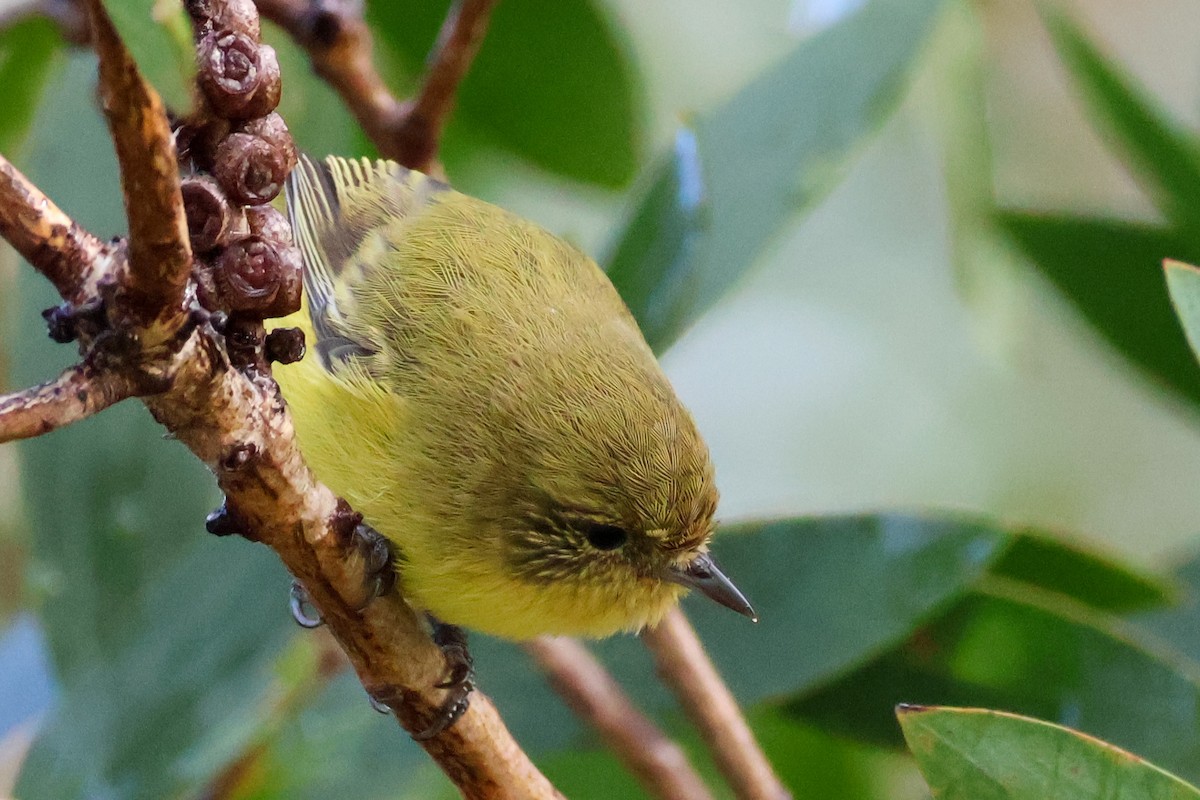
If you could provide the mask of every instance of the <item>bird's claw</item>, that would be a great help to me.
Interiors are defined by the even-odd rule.
[[[446,678],[435,686],[448,692],[438,714],[426,730],[413,734],[414,741],[425,741],[433,738],[451,727],[469,709],[470,697],[475,687],[473,661],[468,648],[466,633],[459,627],[440,622],[431,616],[430,621],[433,627],[433,641],[440,647],[446,662]]]
[[[324,624],[323,619],[313,606],[308,592],[298,580],[293,579],[289,594],[289,607],[294,621],[301,627],[307,629],[314,629]]]
[[[420,732],[412,734],[412,738],[416,741],[421,742],[429,740],[439,735],[449,728],[462,717],[469,708],[470,694],[474,689],[474,682],[468,681],[451,690],[439,710],[438,714],[428,728]]]
[[[360,523],[355,526],[351,544],[364,561],[365,597],[359,610],[365,609],[374,599],[386,595],[394,588],[396,580],[395,555],[391,543],[380,533],[365,523]]]
[[[390,715],[393,711],[391,707],[384,701],[369,692],[367,694],[369,703],[372,709],[378,713],[385,715]]]

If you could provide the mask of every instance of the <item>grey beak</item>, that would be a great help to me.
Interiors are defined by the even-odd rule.
[[[665,578],[670,581],[699,591],[716,602],[757,622],[758,618],[754,610],[744,596],[732,582],[720,569],[709,554],[705,553],[697,556],[687,564],[672,566]]]

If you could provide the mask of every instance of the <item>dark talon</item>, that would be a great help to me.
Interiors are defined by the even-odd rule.
[[[362,612],[374,599],[393,591],[396,579],[396,555],[390,542],[381,534],[363,521],[363,516],[353,510],[344,499],[339,499],[337,507],[330,519],[330,527],[340,545],[361,557],[364,562],[364,587],[365,596],[358,610]]]
[[[319,614],[315,613],[310,614],[308,610],[313,609],[311,599],[306,590],[300,582],[293,579],[289,595],[289,607],[294,620],[301,627],[307,629],[313,629],[325,624]]]
[[[439,735],[449,728],[463,716],[469,707],[469,693],[474,689],[473,685],[468,684],[462,694],[452,693],[443,704],[437,716],[429,728],[421,732],[412,734],[412,740],[419,742],[427,741]]]
[[[351,546],[363,557],[366,583],[366,597],[360,610],[364,609],[374,599],[390,593],[394,587],[396,579],[395,558],[391,543],[380,533],[368,525],[360,522],[355,526],[351,540]]]
[[[446,661],[447,674],[445,680],[435,685],[439,688],[449,692],[437,716],[426,730],[413,734],[412,738],[417,741],[427,741],[448,729],[468,710],[471,694],[475,688],[473,662],[467,646],[467,636],[464,630],[456,626],[444,623],[429,615],[429,619],[433,627],[432,638],[442,651]]]
[[[472,683],[474,674],[473,667],[469,664],[464,664],[461,663],[450,666],[450,673],[446,680],[435,684],[435,688],[446,689],[452,689]]]

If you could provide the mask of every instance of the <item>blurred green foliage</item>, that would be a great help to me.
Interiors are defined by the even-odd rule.
[[[447,133],[446,165],[451,171],[463,152],[457,148],[460,137],[469,139],[468,146],[492,145],[507,150],[539,166],[569,178],[612,188],[624,186],[635,176],[642,150],[643,99],[619,31],[603,7],[588,0],[559,0],[554,4],[552,25],[545,4],[536,0],[506,0],[495,8],[487,36],[457,97],[457,112]],[[424,60],[451,4],[448,0],[419,3],[368,3],[367,14],[390,60],[386,76],[394,87],[411,89],[421,72]]]
[[[734,285],[742,271],[752,265],[782,226],[813,206],[829,189],[865,136],[876,130],[899,100],[903,78],[911,67],[942,5],[939,0],[914,0],[907,4],[875,2],[846,22],[815,36],[746,86],[725,104],[690,121],[677,137],[674,151],[649,178],[650,188],[615,243],[607,270],[654,348],[665,349],[702,313]]]
[[[0,33],[0,86],[4,87],[7,104],[6,113],[0,116],[0,152],[13,152],[24,138],[37,105],[38,98],[59,48],[58,37],[50,21],[34,18],[18,23]]]
[[[626,191],[629,211],[608,236],[610,273],[656,349],[664,350],[733,289],[789,227],[814,210],[908,93],[908,79],[935,48],[944,58],[936,89],[951,110],[940,119],[955,257],[971,261],[991,239],[1013,242],[1113,349],[1191,404],[1200,400],[1200,372],[1171,308],[1159,264],[1164,257],[1199,258],[1200,166],[1193,135],[1174,123],[1066,17],[1047,16],[1055,44],[1092,113],[1163,215],[1159,224],[995,206],[992,196],[977,14],[954,0],[878,0],[798,43],[725,99],[683,115],[672,143],[650,158],[643,82],[614,7],[590,0],[545,4],[504,0],[462,95],[445,147],[451,175],[484,157],[584,192]],[[798,797],[891,798],[918,767],[938,797],[1095,797],[1094,786],[1120,787],[1123,797],[1194,797],[1198,792],[1169,775],[1068,729],[989,711],[893,709],[899,702],[985,706],[1043,717],[1109,740],[1191,780],[1200,779],[1199,561],[1167,577],[1044,531],[955,512],[890,513],[748,520],[724,526],[716,550],[763,614],[759,627],[701,603],[687,608],[781,775]],[[448,797],[450,787],[391,720],[372,714],[352,674],[328,678],[320,670],[319,639],[295,631],[283,608],[287,577],[268,551],[247,543],[203,535],[203,514],[218,501],[211,480],[181,446],[164,442],[142,408],[129,404],[18,449],[27,529],[23,591],[51,652],[58,694],[23,765],[17,793],[22,799],[199,797],[222,779],[226,798]],[[84,225],[105,236],[121,229],[116,176],[101,122],[88,109],[93,75],[88,55],[67,52],[48,24],[31,20],[0,33],[0,151],[11,153],[33,131],[22,168]],[[474,644],[481,682],[540,765],[571,797],[639,797],[638,786],[563,706],[517,648],[482,638]],[[270,28],[286,77],[282,112],[303,146],[316,152],[361,153],[370,150],[331,91],[310,73],[303,52]],[[188,66],[177,5],[145,2],[109,4],[144,69],[169,102],[185,103]],[[399,89],[413,85],[448,3],[368,5],[387,79]],[[634,638],[617,638],[593,648],[637,701],[679,739],[716,787],[715,769],[654,675],[649,658]],[[28,269],[16,281],[17,334],[4,342],[16,384],[41,381],[71,354],[47,343],[33,312],[55,301]],[[1170,273],[1170,292],[1193,344],[1200,339],[1200,273],[1180,267]],[[0,676],[18,667],[0,657]]]

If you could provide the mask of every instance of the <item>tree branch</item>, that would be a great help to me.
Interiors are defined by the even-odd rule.
[[[386,158],[397,158],[392,146],[392,132],[403,116],[402,104],[391,92],[375,68],[373,60],[373,38],[355,3],[350,0],[256,0],[260,13],[283,29],[307,51],[315,72],[335,89],[365,132]]]
[[[718,766],[739,800],[784,800],[792,797],[777,777],[754,737],[734,698],[716,670],[694,630],[680,609],[675,608],[657,626],[644,632],[643,639],[654,656],[659,674],[675,694],[683,710],[700,731]]]
[[[122,375],[97,370],[86,363],[70,367],[57,378],[26,390],[0,397],[0,443],[42,435],[90,416],[136,393],[135,383]]]
[[[105,243],[78,225],[51,201],[5,158],[0,154],[0,234],[36,269],[49,279],[64,299],[79,305],[95,295],[100,281],[113,272],[114,264],[113,254]]]
[[[395,134],[400,151],[400,163],[424,165],[432,163],[436,155],[443,129],[453,108],[457,91],[483,41],[493,8],[499,0],[458,0],[451,9],[442,27],[420,90],[405,106],[403,119]],[[424,171],[420,165],[413,168]]]
[[[381,154],[413,169],[429,173],[435,165],[441,133],[453,107],[455,95],[483,39],[496,0],[458,0],[443,25],[420,90],[412,100],[402,103],[392,94],[376,70],[372,59],[373,39],[357,5],[349,0],[256,0],[262,14],[285,30],[308,51],[314,70],[336,90]]]
[[[694,770],[682,748],[667,736],[649,719],[638,710],[608,672],[579,641],[565,638],[540,637],[525,645],[525,649],[535,660],[555,689],[575,713],[594,727],[606,743],[651,796],[665,800],[711,800],[712,796],[704,782]]]
[[[158,94],[144,80],[98,0],[84,0],[92,27],[92,41],[99,58],[99,90],[109,129],[116,148],[129,228],[129,277],[121,285],[125,307],[151,335],[148,345],[158,344],[174,335],[185,321],[184,292],[191,268],[191,255],[171,128]]]

